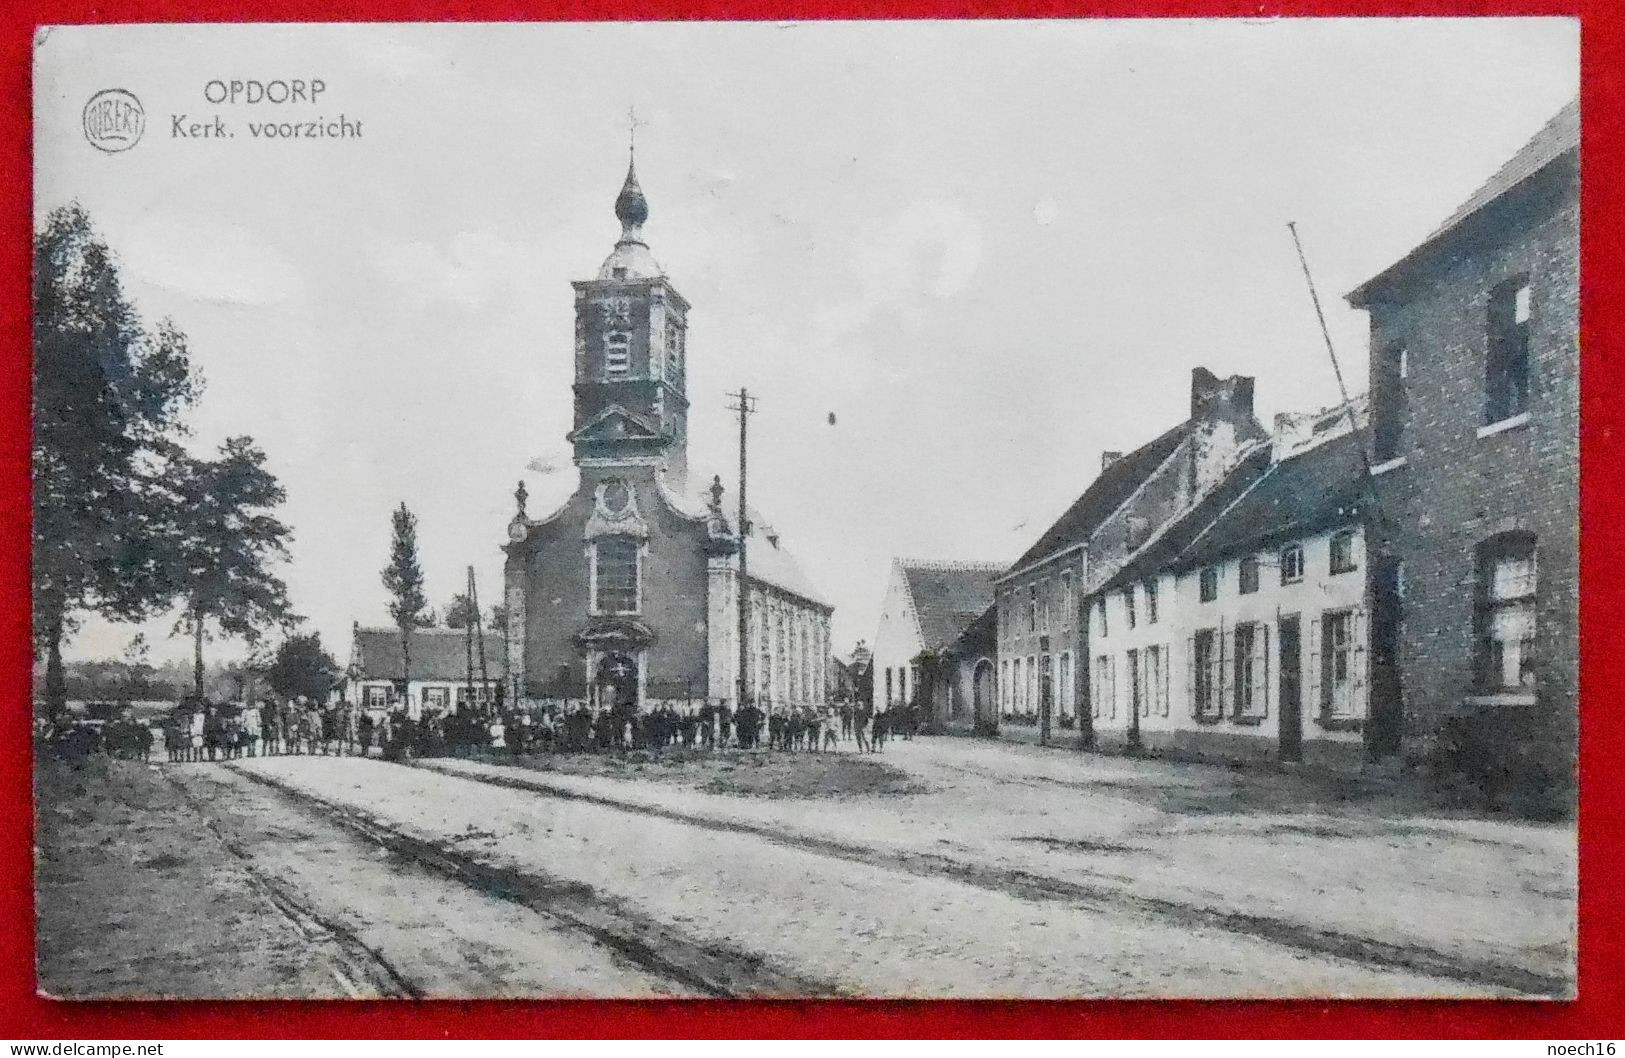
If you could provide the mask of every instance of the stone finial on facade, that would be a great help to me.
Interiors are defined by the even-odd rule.
[[[526,507],[528,496],[528,491],[522,478],[518,483],[517,487],[513,494],[516,501],[517,511],[518,516],[523,517],[526,515]]]
[[[715,475],[709,490],[711,501],[710,508],[712,512],[720,514],[722,510],[722,499],[724,492],[724,487],[721,482],[720,475]]]

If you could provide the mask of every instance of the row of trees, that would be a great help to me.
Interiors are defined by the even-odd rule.
[[[261,449],[247,436],[230,437],[212,455],[198,456],[187,450],[185,414],[199,399],[203,383],[191,362],[186,337],[170,320],[146,328],[124,291],[115,259],[77,203],[52,210],[34,240],[34,569],[34,647],[45,662],[44,697],[54,711],[66,703],[62,645],[91,613],[116,621],[137,621],[178,607],[175,631],[192,637],[194,693],[204,693],[203,643],[222,635],[257,644],[268,630],[298,624],[284,584],[271,567],[286,560],[291,531],[274,513],[286,498]]]

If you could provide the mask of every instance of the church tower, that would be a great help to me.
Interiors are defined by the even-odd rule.
[[[613,209],[623,231],[594,279],[575,281],[575,326],[574,427],[570,435],[576,464],[583,469],[648,465],[665,470],[668,481],[680,490],[686,481],[686,316],[689,306],[670,283],[648,248],[641,229],[650,211],[636,176],[634,155]]]

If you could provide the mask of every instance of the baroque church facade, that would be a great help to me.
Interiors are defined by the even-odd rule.
[[[687,303],[652,256],[641,231],[650,211],[631,164],[614,207],[622,235],[594,278],[575,282],[573,454],[580,482],[557,510],[532,518],[522,481],[506,544],[505,601],[508,612],[508,694],[513,701],[588,703],[643,711],[666,703],[680,708],[706,700],[737,708],[741,693],[768,711],[826,702],[832,606],[812,587],[773,529],[752,511],[745,528],[748,655],[744,682],[739,681],[740,528],[727,516],[721,480],[691,482],[687,456]]]

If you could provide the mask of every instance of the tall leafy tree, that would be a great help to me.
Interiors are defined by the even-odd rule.
[[[340,669],[334,658],[324,649],[318,631],[306,634],[290,635],[279,644],[266,672],[267,682],[276,693],[285,698],[307,697],[318,701],[325,697],[340,676]]]
[[[45,659],[44,695],[49,709],[62,709],[66,696],[61,648],[87,612],[118,620],[135,620],[161,609],[173,600],[173,509],[162,485],[179,451],[183,411],[196,401],[199,384],[192,371],[185,336],[168,321],[148,332],[123,291],[114,254],[96,233],[87,213],[75,203],[51,211],[34,239],[33,632],[36,655]]]
[[[508,611],[506,606],[502,604],[495,604],[490,607],[489,616],[486,623],[487,627],[494,632],[506,632],[508,627]]]
[[[217,459],[188,459],[170,484],[176,494],[179,528],[176,545],[179,557],[173,580],[183,606],[175,631],[189,633],[193,641],[194,692],[204,694],[204,642],[217,636],[236,638],[254,646],[271,627],[290,627],[299,620],[292,610],[283,581],[272,570],[274,564],[287,561],[291,531],[274,513],[285,499],[285,490],[265,465],[265,455],[249,437],[231,437],[221,445]]]
[[[392,526],[390,558],[381,575],[383,584],[391,597],[388,610],[401,635],[403,667],[401,678],[403,695],[409,687],[411,666],[410,647],[412,629],[421,626],[427,602],[424,590],[424,578],[417,552],[417,520],[403,501],[392,514]]]
[[[465,593],[457,593],[445,608],[443,619],[445,627],[458,630],[465,629],[476,621],[477,609]]]

